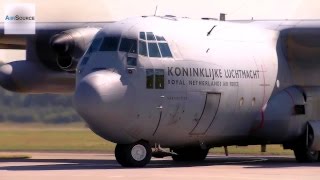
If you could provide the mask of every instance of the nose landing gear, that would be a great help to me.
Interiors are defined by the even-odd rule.
[[[138,141],[138,142],[131,144],[125,145],[127,144],[117,144],[117,145],[115,149],[115,156],[118,163],[124,167],[143,167],[150,162],[152,151],[151,147],[148,142],[142,141]]]

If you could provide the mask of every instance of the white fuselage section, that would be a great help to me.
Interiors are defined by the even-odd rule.
[[[77,110],[95,132],[104,138],[117,143],[131,143],[142,139],[168,147],[192,144],[197,144],[209,145],[230,142],[248,137],[254,131],[263,127],[263,108],[277,86],[278,64],[276,48],[278,32],[237,24],[215,21],[152,17],[141,17],[110,24],[97,34],[95,47],[90,48],[78,66],[77,81],[77,89],[75,95],[75,105]],[[124,43],[127,39],[135,41],[137,47],[130,45],[126,52]],[[113,37],[114,43],[109,44],[104,41],[105,37]],[[104,45],[110,47],[115,44],[116,49],[103,50]],[[169,53],[165,47],[166,43],[169,48]],[[159,47],[156,53],[153,47]]]

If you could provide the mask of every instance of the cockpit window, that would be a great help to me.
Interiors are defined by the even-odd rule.
[[[147,47],[146,42],[145,41],[141,41],[140,39],[139,44],[139,54],[144,56],[148,56]]]
[[[102,40],[101,38],[97,39],[94,39],[90,46],[88,50],[88,53],[92,53],[98,51]]]
[[[146,40],[146,37],[145,32],[140,32],[140,37],[139,35],[140,39],[145,40]]]
[[[139,54],[144,56],[155,57],[171,58],[173,57],[169,46],[164,37],[159,35],[156,35],[152,32],[140,32],[139,39],[140,37],[139,44]]]
[[[124,38],[121,41],[121,42],[120,46],[119,51],[131,53],[137,53],[137,40]]]
[[[117,51],[118,46],[120,39],[120,37],[105,37],[103,40],[102,44],[100,48],[100,51]]]
[[[148,43],[149,55],[149,57],[161,57],[161,55],[159,51],[157,43]]]
[[[147,32],[147,40],[155,40],[155,37],[153,33],[151,32]]]
[[[172,54],[169,47],[167,43],[158,43],[161,53],[162,57],[166,57],[171,58],[172,56]]]
[[[164,37],[162,36],[156,36],[157,41],[166,41]]]
[[[89,57],[84,57],[82,60],[80,65],[82,66],[86,65],[89,59]]]

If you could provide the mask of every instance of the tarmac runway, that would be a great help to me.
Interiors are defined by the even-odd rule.
[[[300,163],[296,163],[293,157],[282,157],[276,156],[272,157],[260,156],[229,156],[229,157],[209,155],[206,161],[199,163],[179,163],[173,162],[170,158],[160,159],[152,159],[152,162],[144,168],[124,168],[117,164],[112,154],[54,153],[22,153],[32,155],[31,159],[0,160],[0,180],[86,180],[127,179],[140,180],[147,179],[158,180],[167,179],[171,180],[180,179],[190,179],[194,180],[203,179],[214,179],[229,180],[233,179],[242,180],[263,180],[267,179],[292,180],[310,180],[320,180],[320,163],[306,164]]]

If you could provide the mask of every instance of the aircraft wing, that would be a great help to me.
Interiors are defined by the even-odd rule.
[[[0,49],[18,49],[23,50],[21,49],[26,49],[27,45],[27,38],[30,37],[36,37],[37,33],[41,33],[41,35],[47,34],[51,34],[55,32],[57,33],[63,31],[76,28],[91,27],[102,27],[107,23],[111,23],[109,22],[67,22],[63,23],[59,22],[53,22],[49,23],[45,22],[38,22],[40,23],[36,23],[36,34],[34,35],[5,35],[4,32],[4,23],[0,23]],[[29,60],[31,59],[26,59]]]
[[[280,64],[282,58],[288,63],[294,83],[300,86],[320,86],[320,24],[320,20],[237,20],[233,22],[248,24],[272,30],[279,31],[279,37],[277,41],[277,45],[278,59]]]
[[[306,20],[300,19],[302,20],[231,20],[228,22],[233,22],[237,23],[248,24],[256,26],[267,29],[273,30],[280,31],[288,29],[308,28],[320,28],[320,19],[318,20]]]
[[[4,36],[4,29],[2,24],[0,27],[0,49],[20,49],[18,50],[26,49],[26,38],[23,36],[12,35],[8,35]]]

